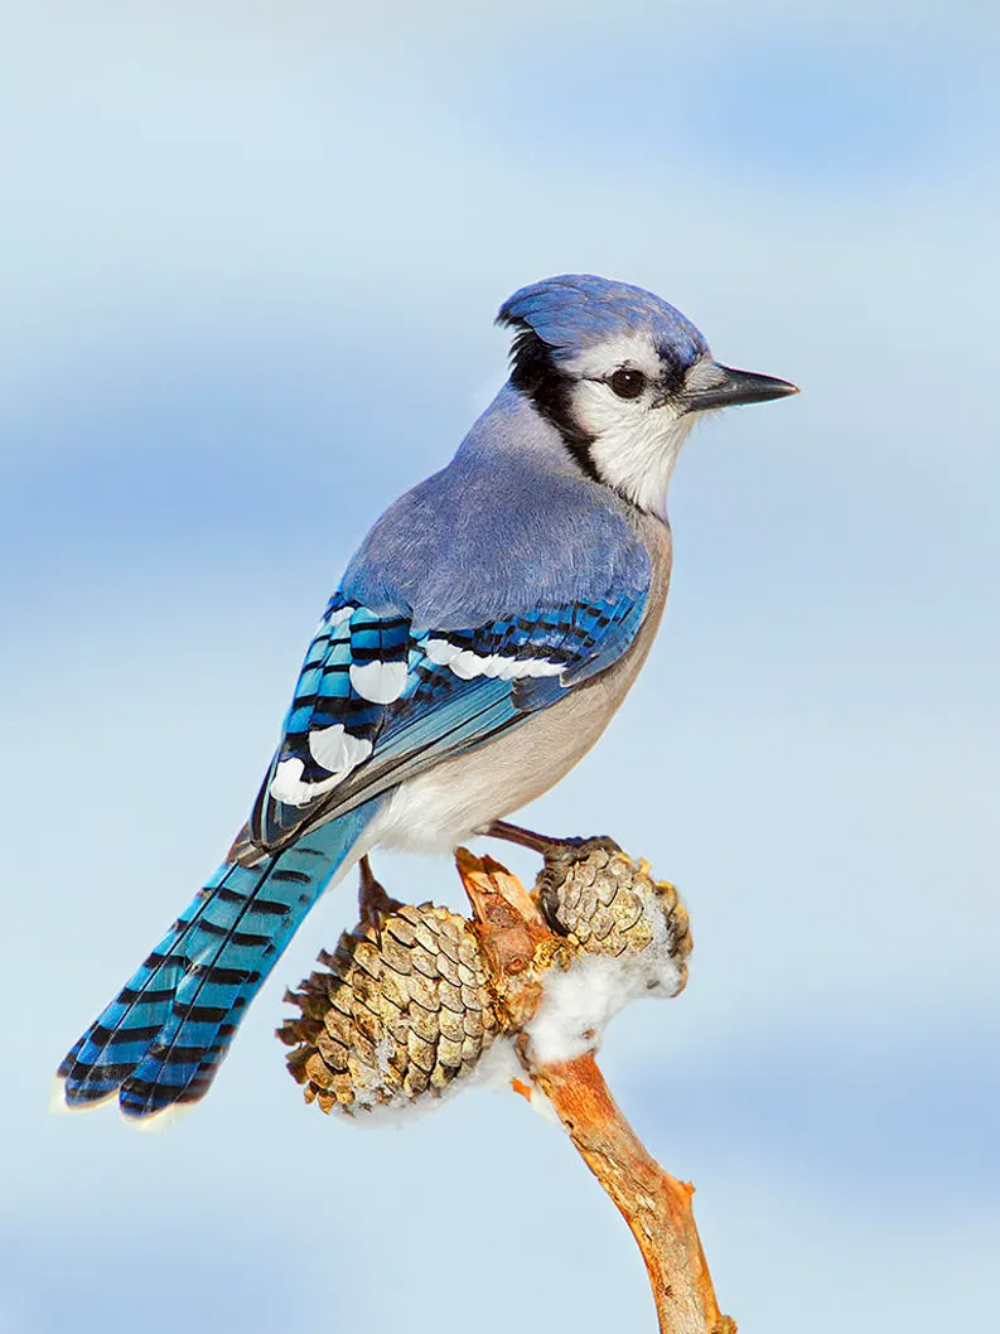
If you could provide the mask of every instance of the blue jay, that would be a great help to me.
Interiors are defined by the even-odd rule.
[[[795,393],[788,382],[719,365],[699,330],[673,307],[642,289],[592,276],[560,276],[520,289],[501,308],[497,322],[513,330],[510,379],[467,436],[449,465],[405,494],[379,519],[353,558],[309,645],[279,742],[247,822],[227,857],[116,997],[68,1053],[59,1070],[60,1098],[75,1109],[116,1097],[125,1116],[144,1121],[204,1096],[252,999],[324,888],[361,862],[376,845],[440,852],[477,833],[491,833],[549,851],[550,841],[503,820],[556,783],[595,744],[647,658],[666,600],[671,563],[666,494],[678,452],[698,413]]]

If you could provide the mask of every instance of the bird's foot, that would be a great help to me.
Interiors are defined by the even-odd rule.
[[[382,928],[387,918],[401,906],[400,902],[389,895],[379,881],[374,877],[367,854],[361,858],[359,863],[360,881],[358,899],[361,931],[370,928],[380,950],[382,946]]]
[[[544,867],[536,883],[537,888],[543,900],[550,899],[564,882],[574,866],[590,857],[595,852],[602,851],[612,855],[623,852],[614,839],[606,836],[594,836],[566,839],[554,844],[544,855]]]

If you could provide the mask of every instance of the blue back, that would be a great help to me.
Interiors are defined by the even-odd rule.
[[[505,615],[547,605],[607,597],[622,588],[645,588],[649,577],[649,560],[630,518],[629,506],[613,492],[581,475],[568,457],[555,429],[541,419],[528,402],[508,384],[472,428],[451,463],[397,500],[373,527],[349,565],[340,587],[344,597],[379,612],[405,611],[417,629],[467,628]]]

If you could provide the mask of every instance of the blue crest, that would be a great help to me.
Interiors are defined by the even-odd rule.
[[[667,349],[683,364],[690,364],[708,352],[708,344],[701,332],[677,309],[648,291],[631,285],[591,275],[561,275],[520,289],[503,304],[497,317],[499,324],[527,326],[558,355],[568,355],[626,332],[649,331],[656,347]]]

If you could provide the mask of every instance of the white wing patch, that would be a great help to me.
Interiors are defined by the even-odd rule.
[[[371,754],[372,742],[351,736],[340,723],[330,727],[316,730],[309,734],[310,752],[318,764],[329,771],[329,777],[312,782],[303,780],[304,764],[300,758],[290,758],[278,764],[270,786],[270,795],[276,801],[286,805],[302,807],[330,791],[347,777],[349,773]]]
[[[406,661],[385,662],[376,661],[362,664],[351,664],[349,673],[351,685],[357,694],[370,703],[387,704],[395,701],[402,695],[407,683],[408,670]]]
[[[544,659],[519,659],[499,654],[481,655],[467,649],[462,649],[445,639],[428,639],[423,648],[428,659],[438,665],[447,666],[459,679],[470,680],[478,676],[510,680],[534,677],[558,676],[563,672],[563,665]]]
[[[316,762],[338,779],[343,777],[371,754],[373,745],[370,740],[354,737],[347,732],[341,723],[329,727],[315,730],[309,733],[309,749]]]
[[[303,781],[301,777],[305,767],[303,761],[297,758],[291,758],[278,764],[270,786],[270,796],[277,802],[287,805],[299,807],[306,806],[317,797],[333,789],[341,780],[344,775],[336,774],[325,780],[314,782]]]

